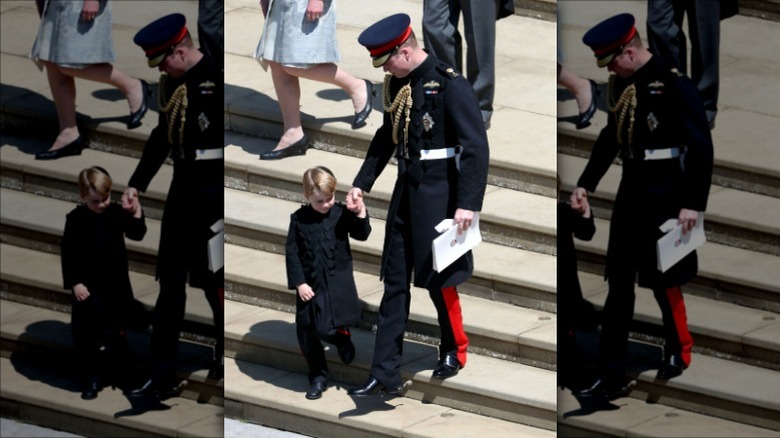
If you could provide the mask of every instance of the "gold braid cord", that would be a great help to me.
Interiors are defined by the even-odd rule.
[[[413,105],[412,96],[412,89],[409,83],[402,87],[391,103],[390,88],[390,81],[393,76],[389,74],[385,76],[383,87],[384,111],[392,113],[393,129],[393,140],[394,144],[398,144],[398,130],[401,120],[402,115],[405,115],[404,132],[404,150],[406,153],[406,147],[408,140],[408,129],[410,121],[410,112]]]
[[[186,111],[188,104],[186,83],[182,84],[175,89],[168,102],[163,102],[164,96],[164,83],[167,76],[163,75],[159,83],[158,96],[158,106],[161,112],[165,114],[168,121],[168,139],[169,143],[174,144],[173,137],[173,133],[177,117],[180,119],[179,132],[179,146],[183,141],[184,130],[186,121]]]
[[[617,139],[618,144],[622,144],[622,133],[625,122],[626,114],[630,116],[628,131],[628,144],[631,145],[633,137],[633,130],[635,119],[635,109],[637,104],[636,95],[636,89],[635,84],[632,84],[625,89],[616,103],[614,100],[614,83],[615,75],[610,75],[608,86],[609,91],[608,94],[609,98],[608,103],[608,108],[610,112],[616,113],[618,118]]]

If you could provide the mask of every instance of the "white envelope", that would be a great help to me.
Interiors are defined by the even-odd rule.
[[[224,220],[220,219],[210,227],[211,231],[218,233],[208,240],[208,256],[209,270],[212,272],[216,272],[222,268],[224,264]]]
[[[451,264],[482,241],[481,234],[479,228],[479,213],[475,213],[470,227],[463,234],[458,234],[458,228],[453,219],[445,219],[434,228],[439,232],[443,234],[433,240],[432,244],[433,262],[433,269],[437,272],[441,272]]]
[[[703,225],[703,215],[701,212],[693,229],[686,234],[682,234],[682,224],[677,225],[677,218],[670,219],[660,226],[661,231],[667,233],[657,241],[657,267],[661,272],[665,272],[687,255],[702,245],[706,240]]]

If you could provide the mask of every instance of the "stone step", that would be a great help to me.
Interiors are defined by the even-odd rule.
[[[76,203],[5,188],[0,188],[2,211],[0,211],[0,235],[4,242],[48,253],[59,254],[62,235],[65,227],[66,215],[76,207]],[[149,274],[154,274],[155,270],[157,248],[160,234],[160,221],[146,218],[147,232],[143,240],[137,241],[126,239],[126,245],[131,268]]]
[[[468,335],[470,350],[485,355],[547,369],[554,370],[556,365],[556,316],[550,313],[533,310],[461,294],[461,301],[464,317],[464,327]],[[225,290],[229,300],[295,314],[295,292],[288,289],[284,266],[285,260],[283,255],[225,244],[226,269]],[[425,289],[412,288],[411,310],[407,327],[407,339],[438,345],[439,330],[435,310]],[[363,308],[363,320],[359,326],[370,331],[375,327],[379,306],[383,293],[383,285],[376,275],[355,272],[355,280]]]
[[[733,303],[747,307],[776,313],[780,313],[780,257],[732,247],[716,243],[708,242],[697,250],[699,268],[697,277],[685,287],[687,292],[711,299]],[[575,240],[582,262],[581,269],[603,275],[603,265],[606,253],[609,230],[608,220],[596,219],[596,233],[590,242]]]
[[[771,369],[780,372],[780,315],[769,311],[753,309],[686,293],[685,299],[688,327],[694,339],[694,352]],[[651,290],[637,287],[633,326],[634,338],[659,345],[663,345],[662,323],[660,310]],[[608,288],[603,276],[582,271],[578,273],[584,296],[601,311],[605,302]]]
[[[11,388],[15,380],[20,385],[29,385],[30,381],[39,380],[52,386],[74,392],[73,397],[77,399],[82,387],[82,376],[73,343],[71,331],[70,314],[11,301],[2,298],[2,322],[0,329],[2,340],[2,357],[11,360],[14,369],[25,377],[2,377],[3,402],[16,399],[5,395],[5,391]],[[224,379],[217,381],[206,378],[213,353],[211,347],[200,343],[182,340],[179,344],[179,360],[177,364],[177,377],[188,382],[180,399],[219,407],[223,406]],[[149,334],[129,329],[128,340],[132,356],[130,366],[133,370],[134,376],[128,376],[132,384],[142,384],[146,374],[142,369],[147,359],[149,348]],[[124,399],[121,388],[117,388],[117,397]],[[108,392],[106,387],[100,395]],[[5,366],[1,372],[6,372]]]
[[[227,187],[294,201],[298,203],[305,203],[302,193],[301,178],[304,170],[315,165],[324,165],[333,171],[339,181],[337,199],[343,202],[355,176],[362,165],[363,159],[317,150],[309,151],[306,156],[288,158],[286,166],[279,166],[278,162],[258,160],[257,154],[249,152],[256,149],[269,149],[274,147],[274,142],[226,131],[226,149],[225,170]],[[556,247],[555,199],[520,191],[488,185],[480,222],[484,241],[548,254],[554,254]],[[398,171],[394,165],[389,165],[375,183],[371,192],[365,195],[367,205],[371,210],[371,216],[385,219]]]
[[[475,265],[473,277],[460,287],[464,293],[541,310],[553,312],[555,308],[556,257],[508,247],[483,241],[473,250]],[[225,208],[226,242],[257,249],[283,254],[289,225],[290,214],[300,207],[299,203],[226,188],[225,193]],[[372,233],[366,242],[354,241],[350,243],[358,268],[377,274],[382,249],[385,221],[373,217],[371,221]]]
[[[552,438],[557,435],[554,431],[475,414],[467,410],[447,407],[406,397],[389,398],[379,395],[362,399],[350,398],[341,384],[332,382],[322,399],[313,401],[304,400],[303,395],[307,389],[306,375],[282,369],[269,367],[238,359],[226,358],[226,376],[231,384],[226,390],[226,417],[262,424],[311,436],[361,436],[384,437],[412,436],[422,438],[431,438],[445,436],[473,436],[484,434],[499,437]]]
[[[633,420],[641,418],[645,421],[658,416],[659,409],[663,412],[675,408],[712,417],[712,421],[729,421],[780,432],[780,401],[776,390],[780,384],[780,371],[746,364],[723,358],[693,352],[690,366],[682,375],[669,380],[656,379],[656,374],[663,354],[661,347],[639,340],[630,340],[626,365],[628,377],[637,381],[629,397],[620,398],[610,403],[573,397],[569,387],[564,387],[565,391],[559,391],[558,406],[559,422],[566,424],[580,415],[620,409],[623,423],[619,425],[613,422],[603,427],[621,428],[620,436],[630,436],[623,428],[635,427],[640,423]],[[595,332],[577,331],[577,340],[581,353],[577,359],[578,374],[582,376],[595,375],[597,364],[598,336]],[[688,434],[684,429],[672,436],[710,436],[707,434]],[[574,421],[580,424],[592,424],[590,416],[586,415],[584,423]],[[691,424],[694,430],[705,426],[701,424]],[[589,387],[593,380],[587,381],[585,387]],[[650,436],[667,436],[660,433]]]
[[[1,183],[3,187],[46,196],[72,202],[80,202],[77,180],[79,172],[86,167],[94,165],[104,167],[112,177],[112,199],[118,201],[138,163],[138,159],[108,151],[102,151],[91,149],[84,150],[81,156],[69,157],[51,161],[36,161],[30,150],[45,148],[45,143],[25,137],[9,136],[3,135],[0,151],[0,164],[2,171]],[[138,193],[147,218],[160,219],[173,172],[172,165],[163,165],[144,193]]]
[[[712,185],[707,210],[705,214],[705,229],[708,241],[773,255],[780,256],[780,198],[743,191],[716,185]],[[610,218],[620,181],[622,170],[621,166],[613,164],[600,183],[595,193],[589,194],[596,216],[603,218]],[[567,197],[576,186],[577,180],[586,166],[587,159],[563,154],[559,154],[559,170],[561,177],[562,196]]]
[[[62,283],[61,263],[59,255],[30,249],[3,243],[0,247],[0,256],[4,262],[0,266],[0,295],[4,299],[55,311],[69,313],[71,304],[71,291],[64,289]],[[186,286],[187,296],[182,334],[184,338],[198,341],[210,345],[214,345],[213,324],[213,315],[202,291]],[[153,275],[138,272],[131,270],[129,274],[134,296],[143,305],[147,312],[146,318],[150,318],[159,294],[159,287]],[[150,323],[151,319],[138,322],[144,324]]]
[[[556,373],[551,371],[471,353],[466,367],[455,377],[442,381],[431,379],[431,373],[438,357],[437,349],[433,346],[405,340],[401,377],[412,382],[405,396],[441,408],[453,408],[517,423],[550,430],[555,429],[556,396],[555,389]],[[296,338],[293,314],[227,300],[225,314],[226,356],[239,361],[280,369],[282,373],[292,372],[306,375],[307,368],[300,354]],[[374,334],[362,329],[354,329],[352,337],[356,347],[356,359],[349,366],[341,364],[331,347],[327,353],[330,380],[348,385],[362,384],[367,377],[373,350]],[[226,397],[231,400],[236,398],[236,393],[247,391],[246,377],[236,377],[236,370],[226,366]],[[303,402],[303,389],[308,384],[303,376],[298,376],[294,388],[297,399]],[[240,370],[258,380],[265,380],[254,376],[247,370]],[[337,391],[324,393],[326,399]],[[230,412],[230,402],[225,407]],[[355,400],[360,405],[362,400]]]
[[[13,356],[0,358],[0,377],[3,383],[0,393],[3,405],[3,417],[10,417],[22,421],[86,436],[125,437],[211,437],[222,436],[224,418],[223,407],[184,398],[177,398],[158,403],[130,401],[123,395],[121,390],[108,388],[100,392],[97,400],[84,401],[80,397],[81,388],[62,373],[60,368],[40,361],[32,363],[17,359]]]

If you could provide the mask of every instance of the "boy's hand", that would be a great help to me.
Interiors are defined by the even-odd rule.
[[[73,287],[73,291],[77,301],[83,301],[89,298],[90,294],[87,288],[84,284],[80,283]]]
[[[296,287],[299,296],[303,302],[308,302],[314,297],[315,293],[308,284],[304,283]]]

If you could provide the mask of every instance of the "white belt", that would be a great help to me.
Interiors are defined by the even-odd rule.
[[[670,159],[675,158],[680,156],[680,148],[674,147],[675,148],[657,149],[644,149],[644,160],[657,160]]]
[[[435,149],[427,150],[421,150],[420,160],[429,160],[448,159],[454,157],[459,154],[453,146],[448,148]]]
[[[207,160],[222,159],[224,156],[224,149],[196,149],[196,155],[195,160]]]

